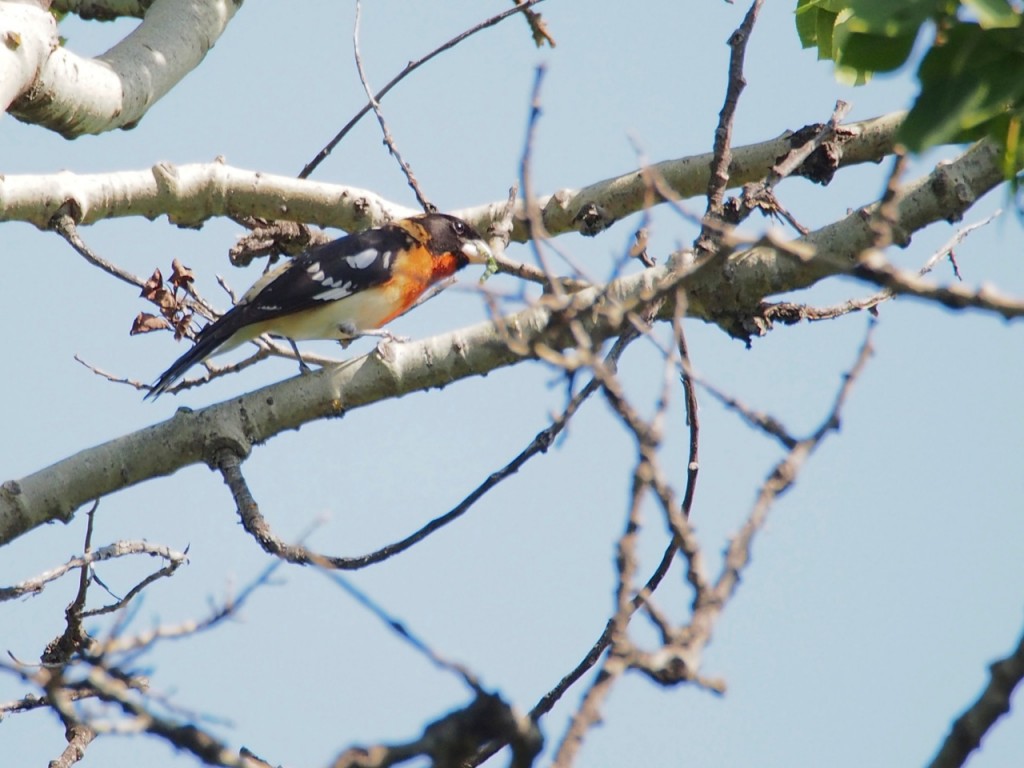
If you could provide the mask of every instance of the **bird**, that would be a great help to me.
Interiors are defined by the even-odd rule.
[[[343,343],[382,326],[411,309],[429,288],[470,264],[486,264],[493,258],[487,243],[471,225],[452,215],[432,212],[395,221],[380,227],[364,230],[309,249],[263,275],[230,310],[198,332],[194,345],[157,378],[144,399],[155,399],[168,390],[189,368],[213,355],[226,352],[267,332],[285,338],[292,342],[313,339],[336,339]]]

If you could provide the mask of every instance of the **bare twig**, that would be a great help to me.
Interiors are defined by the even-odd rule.
[[[611,617],[608,621],[602,633],[581,661],[538,701],[529,713],[532,718],[538,719],[549,712],[568,689],[595,665],[609,645],[615,618]],[[648,596],[654,593],[669,570],[678,550],[674,541],[666,549],[658,565],[641,590],[631,599],[631,609],[633,613],[644,605]]]
[[[75,217],[66,211],[57,214],[50,221],[51,228],[63,237],[74,250],[91,264],[114,277],[130,285],[141,288],[146,284],[145,280],[96,254],[84,241],[78,231]],[[185,301],[186,306],[209,317],[213,317],[217,314],[208,303],[191,289]]]
[[[463,665],[445,658],[414,633],[402,622],[388,613],[384,608],[342,575],[331,569],[330,563],[325,563],[326,567],[320,569],[321,573],[342,589],[384,624],[402,640],[439,669],[453,674],[478,695],[485,693],[476,675]]]
[[[129,719],[130,723],[122,725],[120,731],[146,732],[163,739],[176,748],[192,754],[204,763],[232,768],[253,768],[256,764],[232,749],[209,733],[190,722],[183,723],[156,714],[147,708],[144,701],[134,696],[134,689],[114,671],[98,665],[91,668],[87,680],[102,700],[118,706]],[[66,717],[72,713],[65,711],[60,714]],[[55,700],[55,708],[60,706]]]
[[[894,244],[903,245],[909,242],[909,235],[898,226],[899,214],[898,204],[901,190],[900,181],[908,168],[909,160],[907,155],[900,146],[895,149],[892,166],[888,175],[884,191],[872,215],[870,224],[873,235],[873,247],[880,250]]]
[[[698,384],[702,387],[725,407],[738,413],[747,424],[756,428],[775,439],[787,450],[792,450],[800,441],[789,433],[784,426],[772,415],[754,410],[713,384],[704,380],[697,376],[687,362],[684,366],[684,373],[693,382]]]
[[[95,738],[97,734],[89,726],[82,724],[73,724],[67,729],[66,736],[68,744],[59,757],[48,764],[48,768],[68,768],[84,758],[86,748]]]
[[[422,736],[408,743],[348,748],[331,763],[331,768],[386,768],[422,756],[428,757],[432,766],[456,767],[465,765],[473,756],[479,746],[496,739],[512,746],[510,768],[529,768],[542,747],[542,737],[533,722],[516,714],[508,704],[495,694],[481,693],[467,706],[427,725]]]
[[[549,31],[545,22],[539,13],[526,9],[524,15],[530,27],[532,36],[537,47],[540,48],[546,44],[552,48],[556,47],[556,43]],[[524,0],[512,0],[518,6],[524,5]]]
[[[147,650],[158,642],[165,640],[177,640],[211,630],[230,618],[236,616],[253,594],[261,588],[266,586],[275,572],[282,564],[280,560],[275,560],[235,594],[228,594],[219,605],[215,605],[204,618],[187,620],[175,625],[161,625],[132,636],[125,635],[118,630],[112,631],[100,645],[100,656],[105,657],[119,653],[136,653]]]
[[[71,570],[78,569],[87,570],[92,564],[116,558],[138,554],[159,557],[176,567],[187,561],[187,553],[171,550],[164,546],[152,544],[144,541],[120,541],[113,544],[90,551],[82,555],[70,559],[62,565],[45,572],[33,578],[9,587],[0,588],[0,602],[42,592],[47,584],[60,578]]]
[[[741,573],[749,561],[751,544],[755,534],[764,524],[768,511],[776,499],[791,487],[804,463],[829,433],[838,429],[841,410],[873,351],[871,340],[875,322],[871,322],[854,364],[845,376],[828,415],[816,431],[806,438],[796,441],[790,448],[787,454],[775,467],[762,486],[755,504],[746,522],[730,544],[722,572],[714,587],[716,607],[708,607],[712,614],[719,612],[733,594],[739,582]]]
[[[1024,316],[1024,298],[1006,296],[992,287],[983,285],[975,291],[958,284],[947,286],[936,286],[921,278],[912,271],[901,269],[890,263],[880,251],[873,249],[864,253],[852,273],[859,278],[883,287],[895,294],[910,295],[939,303],[951,309],[973,308],[995,313],[1007,319]]]
[[[650,591],[636,595],[633,585],[637,564],[636,543],[640,528],[640,512],[643,498],[652,487],[668,506],[675,506],[668,486],[658,479],[657,454],[669,401],[675,361],[670,353],[665,359],[663,387],[651,420],[644,422],[628,402],[614,375],[600,366],[595,366],[595,375],[611,405],[637,440],[639,455],[632,479],[631,501],[625,529],[618,542],[616,559],[618,575],[616,591],[616,609],[602,637],[607,643],[608,651],[595,678],[585,692],[558,747],[554,761],[555,766],[567,766],[572,763],[587,732],[601,717],[602,706],[617,678],[631,666],[635,665],[638,656],[627,635],[628,624],[636,609],[638,597],[649,608]],[[679,536],[685,536],[688,525],[676,512],[672,528],[680,527]],[[674,536],[670,551],[674,557],[677,543]],[[667,621],[661,619],[665,634],[669,633]],[[650,614],[660,620],[660,613],[652,609]]]
[[[632,586],[636,565],[635,551],[640,525],[640,509],[648,485],[645,468],[645,460],[641,459],[633,476],[631,499],[626,527],[618,542],[616,562],[618,574],[616,592],[616,608],[608,627],[608,651],[597,674],[586,689],[555,754],[553,765],[557,768],[565,768],[573,762],[588,730],[600,721],[602,706],[615,682],[628,668],[628,655],[632,649],[627,634],[628,623],[635,610],[632,604],[633,593]]]
[[[729,182],[729,169],[732,159],[731,140],[734,117],[740,95],[746,84],[743,73],[743,64],[747,42],[764,0],[754,0],[740,25],[730,37],[728,43],[731,49],[728,83],[724,104],[720,112],[718,125],[715,132],[714,153],[707,189],[707,208],[704,220],[723,220],[723,204],[724,194]],[[695,250],[700,254],[715,251],[717,240],[712,229],[703,226],[695,244]]]
[[[778,321],[787,324],[793,324],[803,320],[810,322],[828,320],[857,311],[872,310],[879,305],[893,298],[897,295],[892,289],[886,288],[862,299],[851,299],[841,303],[825,307],[815,307],[808,305],[786,302],[766,303],[761,306],[761,315],[770,322]],[[917,272],[917,276],[921,277],[932,271],[941,260],[949,258],[956,279],[962,280],[954,256],[954,249],[972,232],[990,223],[1002,214],[1002,210],[998,210],[979,221],[961,228],[945,244],[935,251],[922,267]]]
[[[778,163],[774,164],[764,180],[745,185],[739,198],[730,200],[724,210],[726,220],[734,226],[747,218],[754,210],[761,210],[765,215],[782,217],[802,235],[807,235],[810,230],[799,222],[775,196],[774,189],[781,181],[797,171],[809,158],[826,144],[837,142],[840,136],[840,123],[849,110],[849,105],[842,101],[838,101],[829,121],[821,126],[806,141],[796,142],[808,132],[812,125],[793,135],[794,146]],[[831,168],[831,164],[826,164],[826,181]]]
[[[214,737],[198,728],[194,723],[209,718],[189,712],[183,723],[155,714],[152,705],[157,702],[170,711],[179,709],[149,691],[148,681],[138,674],[123,671],[135,655],[148,649],[161,639],[189,636],[215,626],[238,611],[248,597],[267,581],[280,562],[275,561],[233,600],[228,600],[204,620],[188,622],[177,627],[162,626],[135,636],[124,636],[122,632],[128,620],[128,612],[123,612],[102,641],[91,639],[72,654],[61,653],[58,643],[50,643],[42,665],[0,664],[0,668],[42,689],[43,696],[27,696],[21,700],[0,704],[0,713],[23,711],[46,706],[53,710],[65,725],[69,746],[55,764],[70,765],[80,759],[85,747],[97,734],[149,732],[211,764],[246,768],[257,765],[220,744]],[[82,699],[97,699],[120,708],[125,717],[105,720],[73,705]],[[86,613],[82,611],[84,588],[90,580],[83,576],[79,594],[69,610],[69,632],[79,634],[74,627]],[[106,558],[111,548],[91,550],[91,530],[87,533],[84,559],[93,562]],[[166,557],[163,549],[141,543],[129,548]],[[119,658],[121,666],[114,666],[113,658]],[[84,575],[89,568],[87,564],[81,566]]]
[[[530,109],[527,132],[520,164],[520,185],[522,190],[531,246],[540,267],[555,296],[564,295],[561,287],[555,279],[544,252],[544,243],[547,239],[547,234],[543,224],[541,212],[534,194],[530,161],[537,126],[541,112],[540,92],[546,69],[543,64],[536,67],[534,81],[530,101]]]
[[[700,465],[699,460],[699,435],[700,427],[698,405],[695,388],[692,378],[687,371],[692,367],[689,352],[681,319],[677,319],[675,331],[680,361],[681,379],[684,391],[684,399],[687,424],[689,429],[689,448],[687,468],[687,480],[681,504],[681,510],[686,519],[690,517]]]
[[[268,553],[297,564],[316,564],[336,570],[357,570],[381,562],[406,550],[460,517],[497,485],[515,474],[533,457],[548,450],[581,406],[599,387],[597,379],[591,379],[570,401],[561,414],[554,419],[550,425],[536,435],[529,445],[503,467],[491,474],[450,511],[436,518],[405,538],[364,555],[351,557],[329,556],[314,552],[303,546],[288,544],[275,535],[261,513],[241,473],[239,460],[229,451],[222,452],[218,465],[234,497],[243,526]],[[605,359],[605,364],[613,370],[617,360],[636,335],[628,334],[616,340]]]
[[[356,67],[361,82],[380,126],[384,141],[393,157],[394,156],[423,210],[428,213],[437,211],[437,207],[425,197],[409,164],[404,160],[390,131],[378,101],[375,97],[367,79],[359,47],[359,32],[361,13],[361,0],[356,0],[355,7],[355,17],[353,33],[353,49]]]
[[[459,34],[421,58],[407,64],[400,73],[390,80],[373,98],[379,103],[390,90],[415,70],[440,54],[452,48],[478,32],[495,25],[509,17],[527,10],[544,0],[524,0],[520,4],[496,15]],[[341,140],[347,135],[360,119],[373,109],[372,103],[368,101],[339,132],[299,173],[298,178],[303,179],[308,178],[320,163],[325,160]]]
[[[626,669],[625,659],[617,658],[606,660],[585,693],[581,703],[560,743],[553,762],[554,768],[566,768],[571,764],[579,750],[587,730],[600,719],[600,709],[610,692],[613,685]]]
[[[50,224],[53,230],[62,236],[74,250],[91,264],[118,279],[130,285],[140,288],[144,285],[145,280],[96,254],[84,241],[78,232],[75,218],[71,213],[63,212],[56,215],[52,218]]]
[[[954,722],[939,751],[930,764],[928,768],[958,768],[966,763],[971,753],[979,747],[982,739],[993,727],[999,719],[1010,711],[1011,696],[1024,677],[1024,635],[1022,635],[1015,649],[1010,655],[991,664],[989,681],[979,697]]]
[[[849,112],[850,105],[840,99],[836,104],[833,112],[828,122],[820,128],[812,138],[799,146],[792,149],[781,161],[774,165],[765,181],[765,185],[770,189],[789,176],[797,170],[811,154],[828,141],[834,138],[842,121]]]

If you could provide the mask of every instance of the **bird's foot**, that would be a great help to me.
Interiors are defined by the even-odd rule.
[[[365,337],[377,337],[387,342],[391,342],[404,343],[410,341],[409,337],[399,336],[385,329],[359,330],[348,324],[342,324],[337,327],[343,336],[338,340],[344,349],[347,346],[357,339]]]
[[[287,340],[296,356],[299,364],[300,374],[307,374],[312,372],[312,368],[304,361],[295,341],[289,337]]]

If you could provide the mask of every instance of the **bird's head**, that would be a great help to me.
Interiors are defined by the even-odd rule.
[[[486,264],[493,258],[491,250],[481,235],[470,225],[461,219],[447,214],[429,213],[397,221],[395,225],[406,231],[412,238],[429,251],[433,259],[433,280],[439,280],[448,277],[469,264]]]

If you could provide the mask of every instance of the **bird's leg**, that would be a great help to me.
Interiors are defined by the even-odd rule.
[[[407,342],[411,339],[407,337],[396,335],[385,329],[365,330],[360,331],[352,325],[348,323],[343,323],[338,325],[339,330],[343,336],[339,341],[343,348],[347,347],[350,343],[360,338],[367,337],[378,337],[384,340],[401,343]]]
[[[300,373],[304,374],[312,372],[312,370],[309,365],[307,365],[303,359],[295,340],[289,337],[283,337],[287,340],[296,356],[299,363]]]

